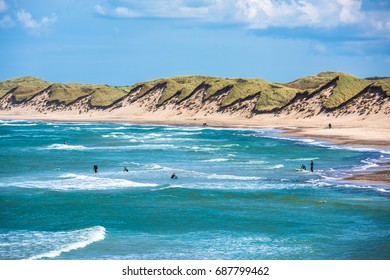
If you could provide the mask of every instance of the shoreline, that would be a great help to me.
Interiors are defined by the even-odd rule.
[[[328,129],[327,124],[332,120],[321,118],[313,118],[308,120],[296,119],[291,120],[286,117],[276,117],[268,115],[250,118],[237,118],[221,115],[209,117],[207,116],[190,118],[187,116],[163,117],[158,119],[150,115],[144,116],[112,116],[105,114],[95,114],[87,116],[83,115],[82,116],[69,113],[44,115],[15,114],[3,112],[0,112],[0,120],[15,120],[38,121],[46,122],[50,121],[57,122],[91,122],[124,123],[152,125],[164,125],[193,126],[202,127],[203,123],[207,123],[208,127],[233,128],[259,128],[272,128],[282,130],[282,134],[288,136],[304,138],[315,138],[341,145],[356,146],[390,149],[390,118],[388,124],[383,120],[374,122],[357,120],[351,122],[349,119],[341,120],[333,119],[332,123],[336,123],[332,129]]]
[[[251,119],[233,118],[224,116],[210,117],[196,117],[190,118],[183,116],[182,118],[176,117],[157,119],[151,115],[134,117],[122,116],[107,116],[107,114],[96,114],[88,116],[81,116],[73,114],[53,114],[47,115],[7,114],[0,111],[0,120],[4,121],[9,120],[13,121],[18,120],[50,122],[90,122],[125,123],[151,125],[169,125],[202,127],[204,123],[207,123],[207,127],[216,128],[239,128],[252,129],[271,128],[281,130],[281,134],[286,136],[304,138],[313,138],[338,145],[390,150],[390,125],[385,122],[350,122],[347,120],[333,120],[337,125],[330,129],[326,127],[327,122],[323,118],[307,120],[293,120],[281,117],[272,117],[260,118],[256,117]],[[356,174],[343,179],[349,181],[382,184],[390,185],[390,162],[382,164],[379,169],[377,168]]]

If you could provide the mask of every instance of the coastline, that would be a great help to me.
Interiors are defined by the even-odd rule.
[[[210,127],[233,128],[271,128],[281,130],[281,134],[291,137],[318,139],[339,145],[390,150],[390,123],[379,119],[369,120],[364,121],[346,117],[342,119],[333,119],[321,117],[306,119],[295,119],[288,116],[276,117],[270,114],[267,114],[250,118],[244,118],[237,116],[228,116],[224,115],[210,116],[163,116],[159,115],[155,116],[152,113],[138,116],[128,116],[112,115],[101,112],[94,112],[89,115],[78,115],[67,112],[62,114],[58,113],[46,114],[30,114],[18,112],[3,112],[0,112],[0,120],[15,120],[38,121],[49,122],[49,121],[72,122],[108,122],[153,125],[201,126],[205,123]],[[382,164],[379,168],[357,173],[350,177],[343,179],[349,181],[383,184],[390,184],[390,162]],[[327,128],[327,123],[332,123],[332,129]]]
[[[292,116],[275,116],[271,114],[258,115],[251,118],[246,118],[239,116],[230,115],[190,116],[188,114],[174,115],[162,114],[149,112],[141,115],[133,115],[135,116],[113,114],[102,112],[94,112],[80,115],[73,112],[54,112],[47,114],[31,113],[27,108],[27,112],[0,111],[0,120],[54,121],[67,122],[119,122],[137,124],[175,125],[184,126],[201,126],[205,123],[211,127],[238,128],[272,128],[282,130],[284,135],[295,137],[321,139],[336,144],[352,146],[363,146],[368,147],[390,149],[390,117],[386,116],[382,118],[382,116],[372,119],[358,119],[353,116],[340,118],[315,117],[307,119],[299,119]],[[328,129],[328,123],[332,123],[332,129]]]

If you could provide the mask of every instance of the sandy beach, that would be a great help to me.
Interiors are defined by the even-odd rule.
[[[298,115],[280,115],[266,114],[256,115],[251,118],[242,117],[238,115],[220,114],[215,114],[206,116],[198,114],[194,115],[184,112],[178,115],[166,111],[160,112],[131,111],[131,116],[129,110],[125,113],[120,110],[111,112],[99,111],[91,111],[86,114],[80,114],[74,111],[65,111],[46,113],[38,113],[33,108],[25,107],[23,108],[16,108],[9,111],[0,111],[0,120],[24,120],[78,122],[122,122],[140,124],[178,125],[191,126],[201,126],[205,123],[211,127],[250,128],[273,128],[283,130],[286,135],[291,136],[309,138],[316,138],[335,143],[345,145],[365,146],[390,149],[390,117],[386,115],[372,117],[368,117],[364,119],[356,115],[350,115],[343,117],[336,118],[323,116],[319,116],[310,118],[302,118]],[[332,123],[332,129],[328,128],[328,123]]]

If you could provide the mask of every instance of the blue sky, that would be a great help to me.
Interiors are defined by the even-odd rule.
[[[128,85],[157,78],[184,75],[206,75],[224,77],[260,78],[275,82],[287,82],[308,75],[315,75],[323,71],[343,71],[360,77],[379,76],[390,76],[390,0],[177,0],[33,0],[0,0],[0,80],[30,75],[54,82],[74,82],[119,85]]]

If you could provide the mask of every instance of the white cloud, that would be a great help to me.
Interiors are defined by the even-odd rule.
[[[5,15],[1,20],[0,18],[0,28],[5,28],[12,27],[14,25],[14,21],[12,19],[9,15]]]
[[[94,9],[97,14],[113,17],[125,17],[129,18],[138,17],[173,18],[210,18],[216,15],[210,12],[211,9],[216,6],[216,3],[223,3],[223,0],[206,0],[202,1],[186,0],[168,0],[162,1],[156,0],[142,1],[129,0],[125,1],[121,1],[121,4],[128,4],[126,5],[116,6],[114,2],[112,5],[107,4],[103,6],[99,4],[95,5]],[[198,4],[192,5],[199,2],[203,5]]]
[[[17,18],[20,23],[29,31],[34,34],[39,34],[42,30],[55,22],[56,22],[57,18],[54,16],[48,17],[44,17],[39,20],[35,20],[30,13],[25,11],[26,10],[21,10],[17,12]]]
[[[105,15],[106,13],[106,9],[102,6],[100,4],[96,4],[94,8],[97,13],[101,15]]]
[[[6,10],[7,10],[7,5],[5,1],[6,0],[0,0],[0,12],[2,12]]]
[[[114,9],[114,14],[120,17],[135,17],[139,16],[138,14],[130,10],[129,8],[125,7],[118,7]]]
[[[363,0],[163,0],[150,0],[146,1],[132,0],[107,0],[104,7],[100,5],[95,5],[95,11],[99,14],[114,17],[144,17],[167,18],[184,18],[210,22],[235,23],[245,24],[248,28],[255,29],[265,29],[269,27],[279,27],[292,28],[296,27],[333,28],[341,26],[353,25],[368,26],[376,30],[378,28],[385,29],[390,19],[389,13],[382,13],[386,16],[371,18],[372,11],[363,11],[362,6]]]
[[[291,1],[259,0],[237,0],[236,5],[237,11],[235,20],[248,23],[253,28],[266,28],[271,26],[280,27],[296,27],[300,26],[317,27],[332,27],[344,24],[352,24],[360,22],[364,18],[364,14],[361,10],[362,0],[305,0]]]
[[[338,2],[342,7],[340,14],[340,22],[343,23],[354,23],[358,22],[364,18],[364,16],[362,12],[361,11],[361,7],[362,1],[360,0],[338,0]]]

